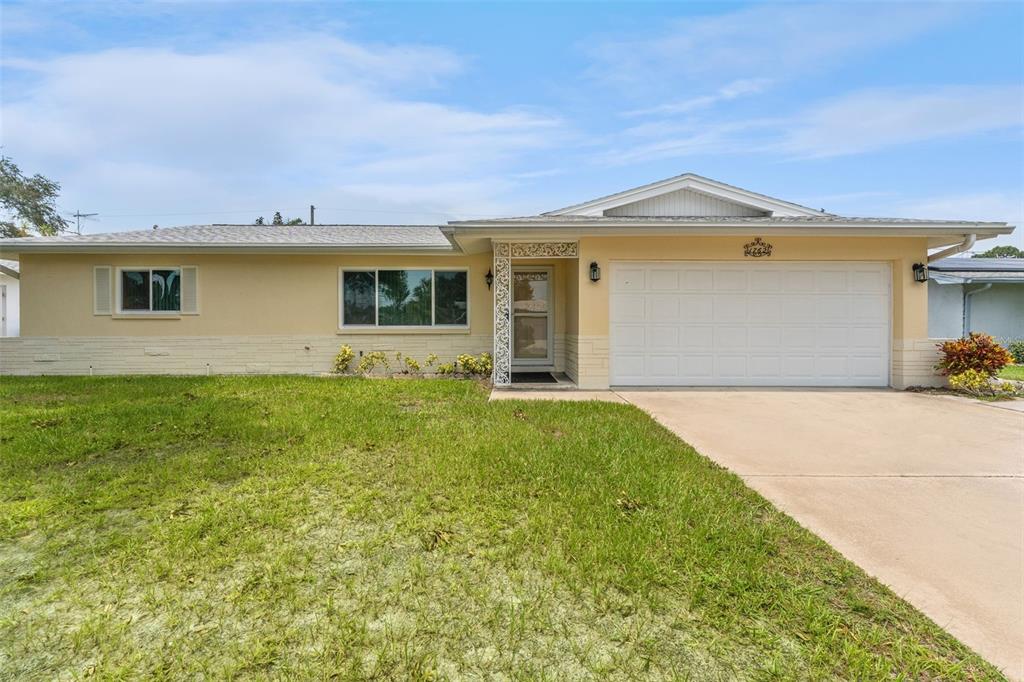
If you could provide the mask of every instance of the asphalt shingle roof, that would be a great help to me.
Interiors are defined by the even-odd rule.
[[[1024,258],[977,258],[953,257],[939,260],[929,264],[929,269],[947,272],[1011,272],[1024,273]]]
[[[840,225],[984,225],[1001,226],[1005,223],[951,220],[863,217],[847,217],[830,214],[822,214],[811,216],[732,217],[712,216],[661,216],[653,217],[631,216],[607,216],[549,215],[477,220],[454,221],[448,224],[456,226],[468,224],[500,226],[507,223],[524,224],[560,224],[615,225],[635,223],[639,224],[694,225],[742,224],[765,225],[835,224]]]
[[[292,226],[212,224],[161,228],[157,229],[86,235],[67,234],[51,237],[35,237],[8,239],[0,242],[0,248],[43,244],[76,246],[98,245],[150,246],[224,246],[340,247],[451,248],[450,243],[438,226],[424,225],[309,225]]]

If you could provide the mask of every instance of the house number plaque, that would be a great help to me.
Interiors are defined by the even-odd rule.
[[[768,257],[772,255],[773,246],[769,243],[763,241],[760,237],[756,237],[753,241],[745,244],[744,247],[744,255],[747,257],[752,257],[756,258],[763,257]]]

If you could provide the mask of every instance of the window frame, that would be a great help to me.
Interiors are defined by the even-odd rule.
[[[116,316],[145,316],[178,317],[182,316],[181,305],[181,282],[183,266],[177,265],[158,265],[156,266],[117,266],[115,270],[116,276],[115,291],[116,295],[115,312]],[[179,290],[179,310],[152,310],[152,302],[152,274],[153,270],[172,270],[178,272]],[[122,272],[148,272],[147,291],[149,308],[145,310],[124,310],[122,291],[123,285]]]
[[[410,331],[437,330],[466,330],[470,329],[471,301],[471,289],[470,268],[465,266],[439,267],[416,265],[398,265],[394,266],[366,267],[352,267],[344,266],[339,268],[338,283],[338,316],[340,330]],[[380,271],[429,271],[431,286],[431,323],[427,325],[381,325],[379,321],[380,317]],[[436,324],[436,296],[437,290],[435,277],[437,272],[462,272],[466,274],[466,324]],[[344,288],[344,277],[346,272],[374,272],[374,292],[375,320],[373,324],[346,324],[344,316],[345,293]]]

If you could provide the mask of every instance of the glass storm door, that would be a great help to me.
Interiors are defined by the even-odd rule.
[[[537,365],[544,366],[553,364],[553,336],[552,273],[550,268],[527,268],[513,268],[513,296],[512,307],[513,323],[512,328],[513,364],[518,366],[529,365]]]

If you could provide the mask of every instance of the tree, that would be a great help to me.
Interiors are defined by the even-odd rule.
[[[983,253],[973,256],[977,258],[1024,258],[1024,251],[1015,246],[1008,245],[1004,246],[996,246]]]
[[[273,216],[271,224],[275,226],[286,226],[303,225],[304,221],[300,218],[284,219],[279,211],[276,211]],[[259,225],[266,225],[263,216],[259,216],[256,220],[254,224]]]
[[[26,178],[12,159],[0,156],[0,206],[7,213],[0,221],[0,237],[15,237],[28,236],[32,230],[43,236],[53,236],[69,229],[69,222],[60,215],[55,203],[60,190],[60,184],[38,174]]]

